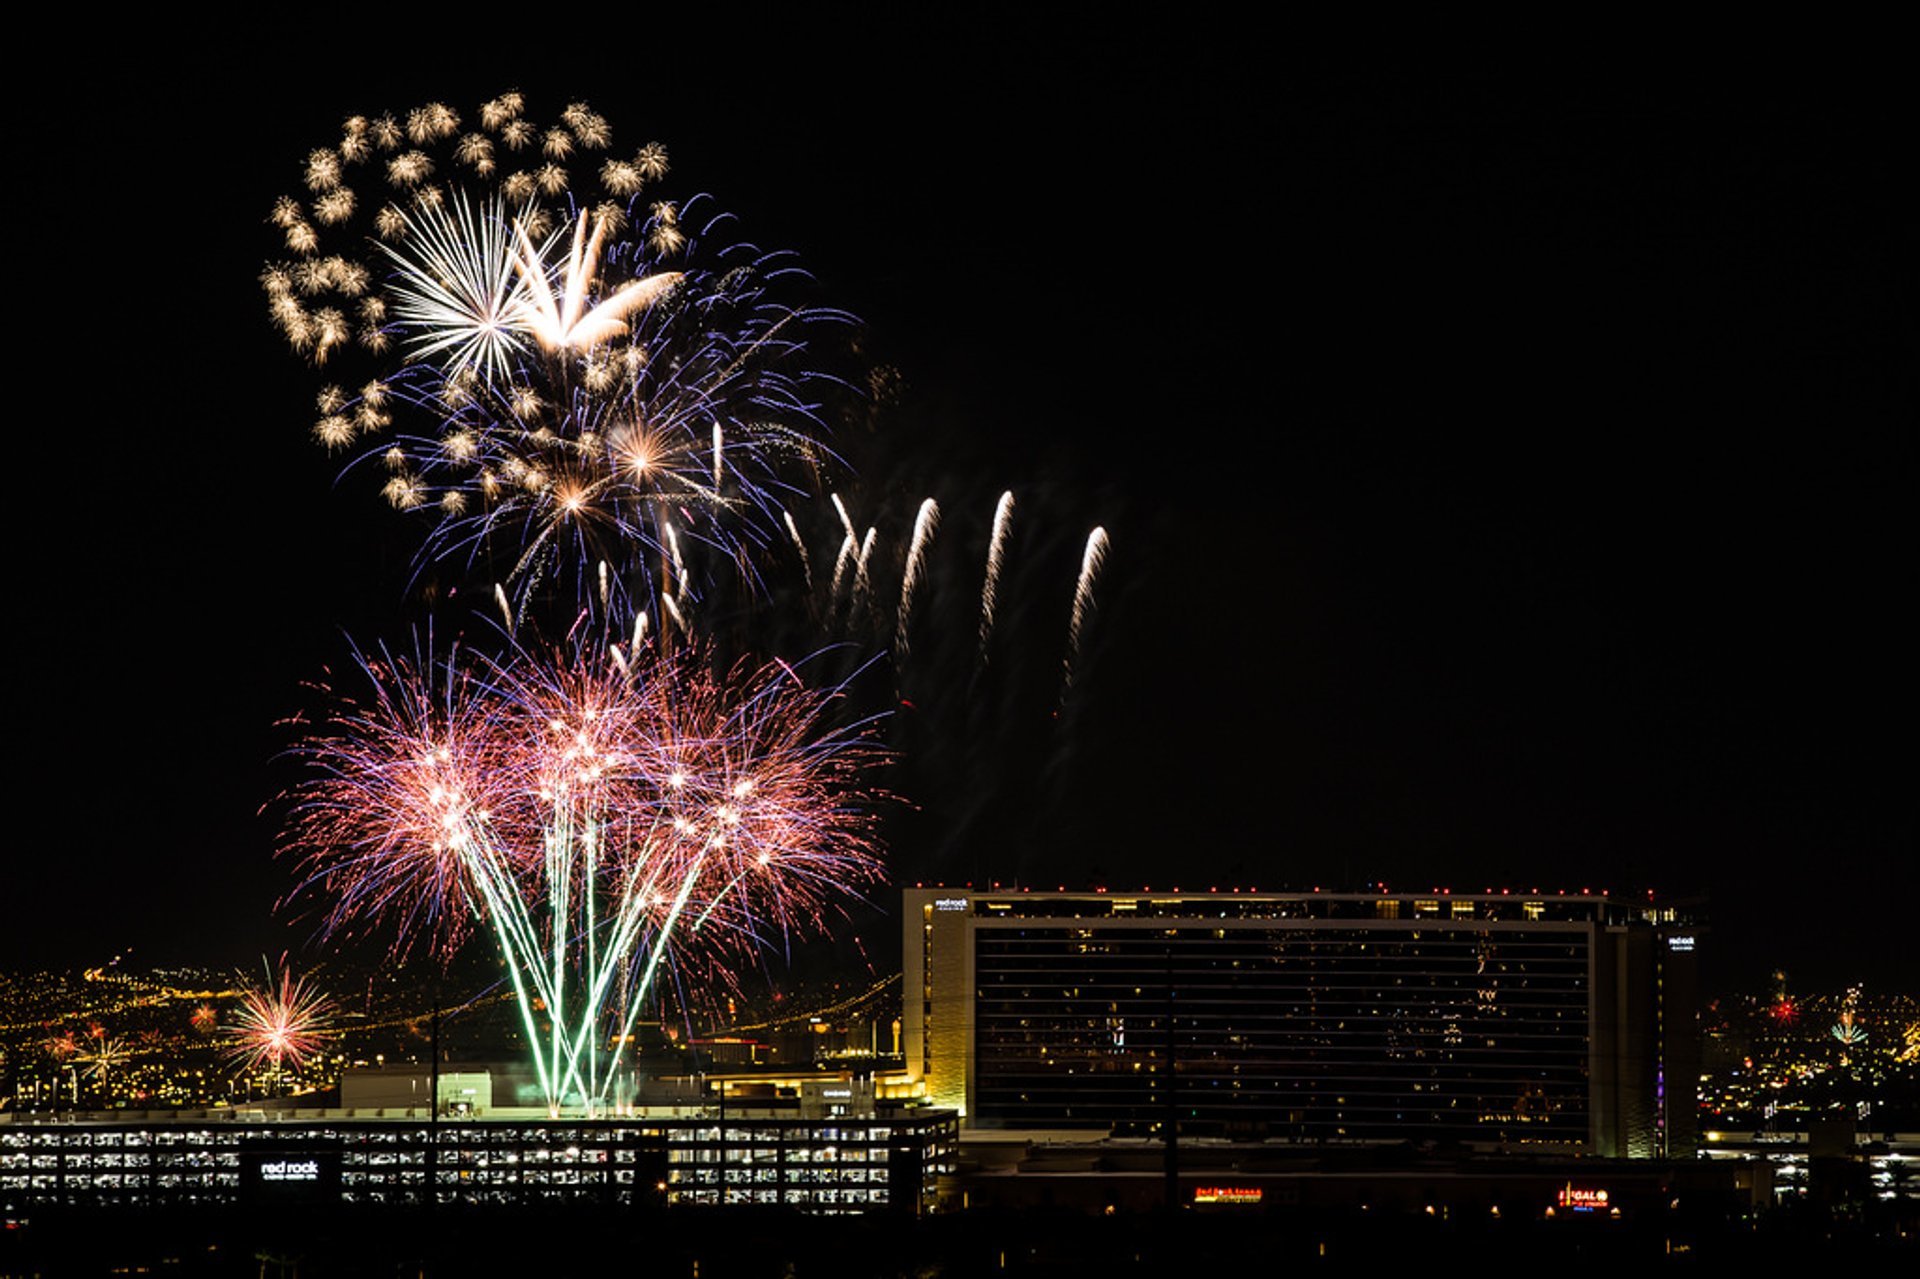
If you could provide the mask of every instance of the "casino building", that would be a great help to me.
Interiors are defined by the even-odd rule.
[[[903,1047],[908,1071],[935,1104],[959,1111],[966,1133],[1075,1130],[1126,1136],[1176,1135],[1305,1143],[1406,1142],[1612,1157],[1686,1158],[1693,1153],[1699,1056],[1694,945],[1700,925],[1674,909],[1583,894],[1050,892],[920,888],[905,891]]]

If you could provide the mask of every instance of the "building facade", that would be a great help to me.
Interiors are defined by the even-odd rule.
[[[957,1125],[953,1115],[920,1110],[893,1117],[810,1118],[732,1113],[711,1116],[601,1120],[428,1122],[421,1118],[296,1121],[235,1118],[116,1122],[0,1122],[0,1206],[13,1213],[33,1210],[250,1206],[404,1208],[430,1204],[508,1207],[571,1204],[623,1207],[757,1204],[815,1213],[919,1212],[933,1205],[937,1179],[952,1172]]]
[[[936,1105],[957,1109],[970,1130],[1106,1130],[1118,1136],[1185,1135],[1292,1141],[1424,1141],[1639,1157],[1683,1156],[1694,1149],[1698,1044],[1694,965],[1697,926],[1671,909],[1618,904],[1601,895],[1021,892],[917,888],[905,891],[903,1044],[908,1068]]]

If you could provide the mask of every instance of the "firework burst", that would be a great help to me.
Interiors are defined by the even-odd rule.
[[[488,932],[507,965],[550,1108],[572,1099],[595,1111],[610,1103],[623,1044],[651,997],[661,964],[695,965],[722,979],[749,956],[815,930],[847,896],[878,877],[879,861],[871,840],[873,797],[859,781],[876,756],[864,725],[837,731],[826,723],[835,695],[809,689],[783,664],[715,675],[698,652],[623,651],[612,645],[543,658],[400,660],[384,654],[363,664],[375,690],[365,701],[340,704],[327,730],[300,748],[313,772],[293,796],[287,846],[303,865],[306,891],[326,903],[328,930],[392,929],[397,949],[422,941],[446,950],[472,929]]]
[[[228,1057],[249,1072],[270,1070],[276,1074],[290,1067],[297,1068],[320,1050],[333,1014],[332,1003],[305,979],[297,979],[284,966],[277,977],[268,969],[265,983],[245,987],[230,1023],[220,1028]]]
[[[604,562],[608,598],[687,601],[725,579],[755,584],[754,558],[782,537],[783,503],[810,492],[833,456],[822,443],[821,402],[834,383],[811,367],[810,341],[846,316],[786,300],[804,278],[789,259],[732,241],[730,220],[700,196],[682,203],[653,198],[668,163],[657,143],[623,155],[607,121],[582,103],[569,104],[553,127],[535,125],[518,93],[485,102],[470,120],[441,103],[395,117],[349,119],[339,144],[308,154],[299,191],[279,198],[268,215],[290,254],[261,273],[270,317],[292,348],[329,376],[312,434],[327,447],[383,457],[388,501],[433,520],[421,560],[487,570],[509,587],[517,613],[531,595],[558,582],[582,602],[597,592]]]

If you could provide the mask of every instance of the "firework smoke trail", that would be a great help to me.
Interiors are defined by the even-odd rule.
[[[988,660],[989,642],[993,626],[1000,578],[1015,504],[1013,492],[1009,489],[1002,494],[996,506],[989,545],[983,589],[979,655],[982,665]]]
[[[1093,589],[1108,550],[1108,537],[1103,527],[1097,527],[1090,533],[1084,552],[1074,597],[1069,629],[1068,651],[1064,663],[1063,697],[1072,684],[1075,667],[1079,658],[1084,627],[1093,605]]]
[[[895,650],[899,659],[904,660],[909,654],[908,624],[929,543],[937,530],[939,522],[939,509],[934,499],[930,497],[923,501],[917,512],[903,577],[895,636]]]
[[[875,757],[865,725],[834,731],[822,722],[836,695],[808,690],[787,667],[739,668],[716,680],[698,652],[635,654],[631,663],[589,647],[570,656],[488,662],[450,657],[424,673],[388,657],[365,664],[376,693],[366,704],[345,703],[304,750],[314,774],[295,794],[286,845],[304,864],[305,891],[330,903],[327,929],[393,928],[396,950],[420,941],[446,952],[473,927],[489,932],[506,963],[550,1112],[576,1097],[593,1113],[610,1104],[626,1040],[665,958],[719,965],[816,928],[837,899],[877,877],[879,862],[870,838],[872,797],[858,782]]]

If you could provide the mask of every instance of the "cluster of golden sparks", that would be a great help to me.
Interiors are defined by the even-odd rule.
[[[573,169],[583,162],[597,178],[600,197],[580,218],[592,221],[596,238],[628,225],[631,199],[668,170],[666,152],[651,142],[627,157],[611,153],[611,131],[605,119],[580,102],[566,107],[555,126],[543,129],[526,118],[524,96],[511,92],[482,104],[471,123],[444,103],[430,103],[405,114],[347,118],[338,143],[310,151],[303,168],[305,193],[277,199],[270,215],[293,259],[272,264],[262,276],[273,319],[293,348],[324,364],[332,353],[354,342],[375,355],[386,353],[392,341],[386,300],[367,265],[347,255],[323,252],[323,232],[368,215],[380,241],[397,245],[431,235],[450,220],[449,198],[463,180],[491,184],[518,212],[513,225],[531,258],[515,265],[545,279],[537,244],[551,233],[555,214],[537,202],[571,196],[581,184]],[[653,202],[648,238],[657,254],[671,254],[685,243],[672,202]],[[497,319],[511,326],[519,317],[503,312]]]
[[[522,598],[545,571],[609,561],[617,588],[687,602],[687,546],[715,547],[732,562],[777,531],[786,495],[803,492],[821,461],[803,334],[812,321],[835,317],[778,300],[790,268],[778,257],[728,243],[689,266],[699,240],[683,227],[681,206],[645,194],[667,171],[667,154],[657,142],[620,152],[605,119],[580,102],[566,107],[550,127],[533,122],[517,92],[483,103],[470,119],[439,102],[399,115],[348,118],[338,142],[307,155],[301,192],[282,196],[270,211],[287,253],[261,273],[270,316],[290,346],[325,374],[312,435],[330,450],[359,449],[387,471],[382,493],[395,508],[439,510],[429,556],[507,557],[504,577]],[[697,232],[725,223],[713,214]]]

